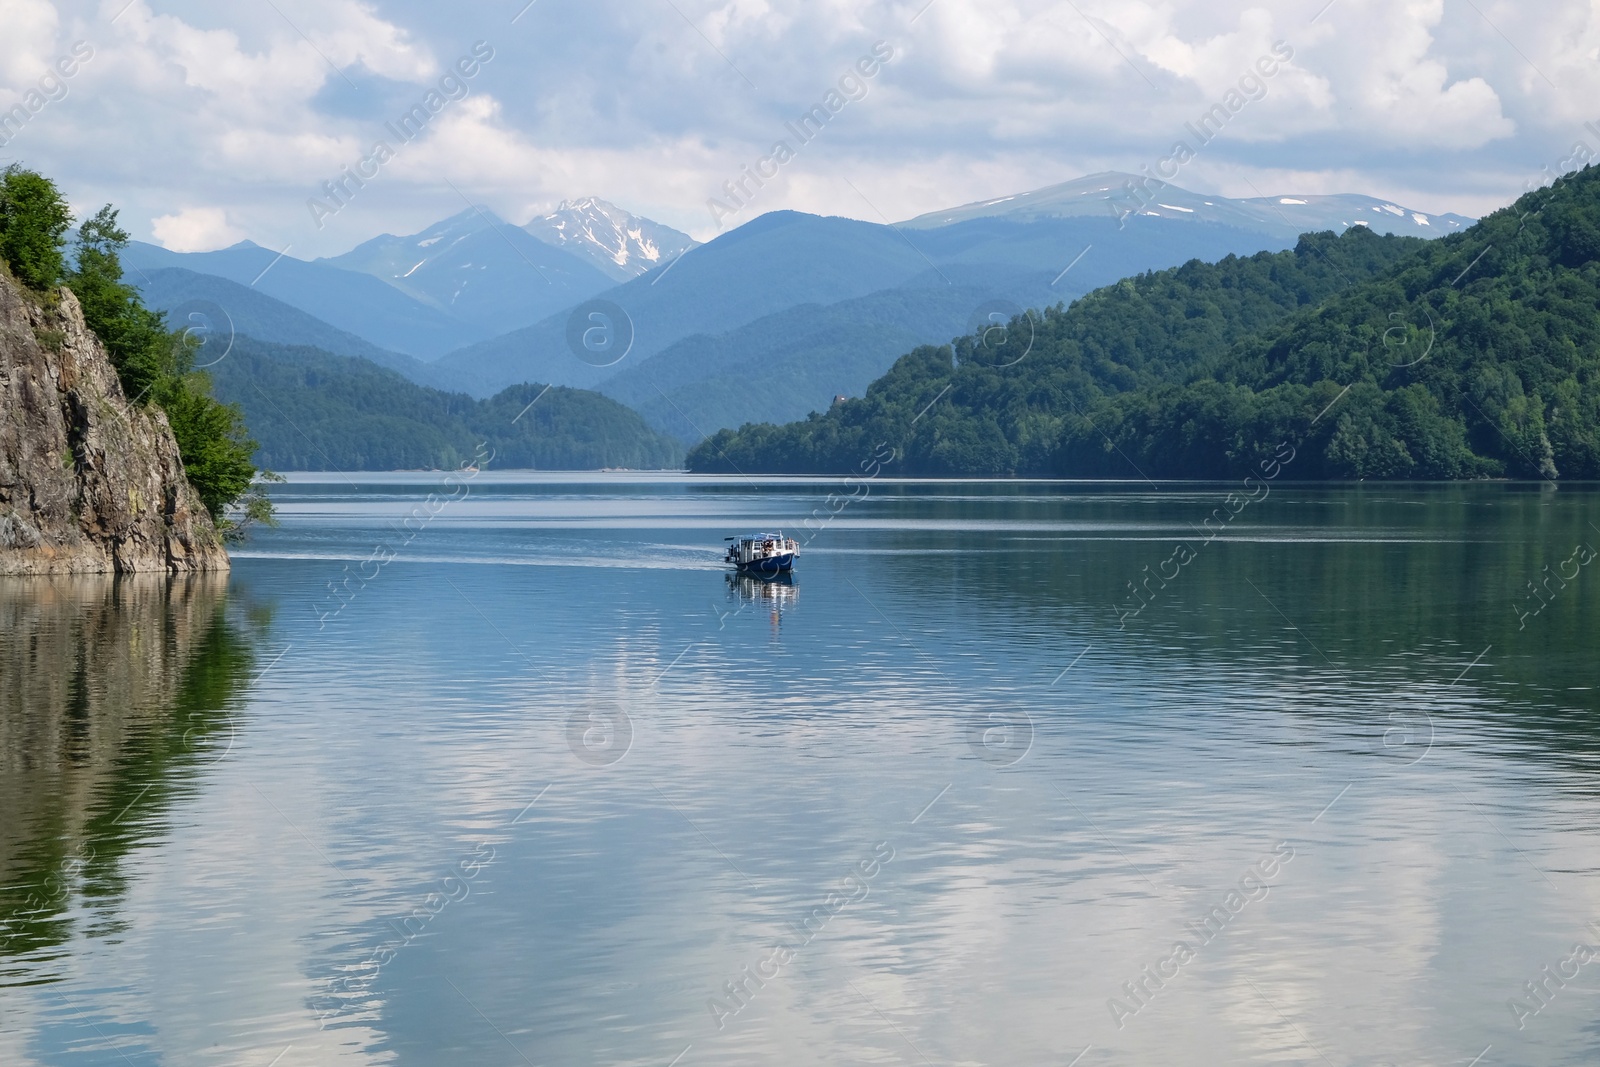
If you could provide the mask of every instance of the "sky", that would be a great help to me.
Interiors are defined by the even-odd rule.
[[[567,200],[594,195],[705,240],[777,208],[887,222],[1108,171],[1157,167],[1198,116],[1219,103],[1231,111],[1225,130],[1183,162],[1174,184],[1229,196],[1362,192],[1425,211],[1482,215],[1584,160],[1577,147],[1600,156],[1600,0],[1286,0],[1266,6],[1175,0],[1163,3],[1062,0],[510,0],[446,4],[416,0],[0,0],[0,110],[22,106],[25,120],[0,129],[0,165],[17,161],[54,177],[79,212],[114,202],[133,236],[189,252],[250,240],[304,258],[337,254],[381,233],[409,234],[478,203],[519,225]],[[805,141],[790,126],[820,104],[829,121]],[[399,119],[419,106],[427,122],[400,130]],[[363,181],[328,195],[347,167]],[[724,185],[744,179],[736,201]]]

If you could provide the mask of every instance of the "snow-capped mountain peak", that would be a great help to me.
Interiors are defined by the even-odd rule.
[[[1366,226],[1379,232],[1430,237],[1465,229],[1475,220],[1456,214],[1428,214],[1363,194],[1297,194],[1236,199],[1214,194],[1195,193],[1170,183],[1126,173],[1103,172],[1048,187],[926,214],[900,224],[907,229],[932,229],[982,218],[997,218],[1017,222],[1080,217],[1102,217],[1130,224],[1150,217],[1225,225],[1291,240],[1300,233],[1330,229],[1340,233],[1354,224]]]
[[[556,248],[497,217],[486,208],[472,207],[412,235],[379,235],[340,256],[319,261],[338,268],[376,276],[421,303],[489,332],[502,332],[524,326],[614,284],[615,280],[584,257]]]
[[[619,282],[630,279],[674,258],[697,244],[692,238],[668,226],[640,217],[599,198],[563,200],[551,214],[535,219],[523,227],[527,232],[544,242],[584,258]]]

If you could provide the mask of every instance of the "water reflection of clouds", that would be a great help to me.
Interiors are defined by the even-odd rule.
[[[801,1047],[833,1061],[934,1059],[1065,1063],[1091,1042],[1083,1062],[1321,1062],[1304,1038],[1337,1062],[1460,1062],[1513,1032],[1503,1003],[1528,975],[1566,950],[1594,908],[1594,799],[1582,765],[1550,759],[1553,743],[1521,722],[1528,698],[1493,662],[1450,685],[1481,647],[1433,636],[1424,619],[1383,617],[1389,555],[1349,572],[1331,568],[1310,537],[1288,558],[1239,555],[1196,602],[1118,644],[1095,631],[1082,590],[1058,574],[1121,570],[1085,550],[1054,572],[1007,572],[982,526],[910,527],[810,555],[778,641],[760,611],[718,620],[706,600],[726,596],[722,578],[681,568],[401,566],[311,645],[297,642],[316,622],[280,610],[275,636],[296,649],[254,692],[232,754],[197,778],[162,846],[139,854],[117,945],[74,944],[78,974],[124,974],[115,991],[74,980],[102,1017],[148,1027],[144,1041],[171,1062],[269,1061],[361,1064],[515,1058],[478,1009],[537,1062],[665,1063],[692,1044],[681,1065],[786,1061]],[[499,851],[480,892],[445,911],[373,984],[370,1009],[319,1035],[312,1005],[327,978],[359,963],[452,862],[488,834]],[[1107,991],[1162,952],[1276,839],[1298,849],[1294,865],[1121,1033],[1112,1026]],[[896,848],[896,861],[720,1034],[712,1029],[705,998],[816,905],[844,864],[881,839]],[[635,731],[626,760],[596,767],[575,759],[565,732],[573,709],[603,698],[627,709]],[[1034,721],[1035,743],[1014,767],[989,767],[966,744],[973,715],[1020,708]],[[1547,1009],[1505,1062],[1571,1061],[1581,997]],[[237,577],[292,599],[308,580],[291,555],[312,536],[292,529]],[[1397,708],[1422,710],[1438,728],[1436,748],[1421,763],[1384,746]],[[1331,667],[1253,595],[1225,597],[1240,572],[1290,585],[1264,587],[1331,657]],[[49,1014],[44,994],[26,993],[0,1030],[0,1060]],[[615,539],[654,560],[693,560],[652,528]],[[1303,615],[1352,581],[1371,606]],[[479,547],[442,538],[436,559],[471,558]],[[514,828],[504,825],[546,783],[551,789]],[[558,557],[571,548],[529,540],[532,558]],[[1053,688],[1048,683],[1092,641],[1096,649]]]

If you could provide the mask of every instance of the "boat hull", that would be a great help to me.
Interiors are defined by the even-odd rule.
[[[780,574],[792,571],[795,556],[793,552],[773,556],[751,561],[747,563],[737,563],[736,568],[740,573],[753,574]]]

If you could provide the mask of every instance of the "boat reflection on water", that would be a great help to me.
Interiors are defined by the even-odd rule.
[[[725,578],[728,588],[728,599],[738,605],[731,614],[739,614],[749,610],[764,610],[768,615],[774,636],[780,631],[783,614],[792,608],[798,596],[798,587],[791,571],[772,575],[759,575],[746,572],[726,573]]]

